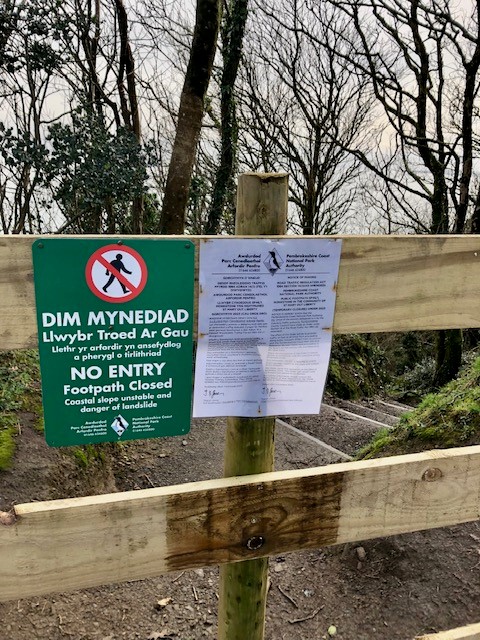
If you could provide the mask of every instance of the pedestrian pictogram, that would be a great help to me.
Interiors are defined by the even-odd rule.
[[[139,253],[129,247],[121,245],[107,245],[94,252],[88,261],[86,268],[86,280],[91,291],[98,297],[105,301],[114,303],[125,302],[133,299],[139,295],[145,286],[147,279],[147,268],[145,262]]]

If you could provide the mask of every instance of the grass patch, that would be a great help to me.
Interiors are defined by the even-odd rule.
[[[97,464],[104,464],[106,460],[107,449],[111,449],[110,443],[106,443],[104,444],[89,444],[76,447],[72,450],[73,456],[81,468],[86,470]]]
[[[37,413],[41,403],[41,395],[40,374],[38,350],[28,350],[6,351],[0,352],[0,411],[28,411]]]
[[[34,414],[35,419],[32,425],[37,431],[44,433],[44,421],[41,395],[40,372],[38,350],[29,350],[0,351],[0,471],[8,469],[11,465],[15,451],[16,440],[19,430],[18,414],[24,412]],[[66,448],[66,454],[73,457],[83,478],[88,478],[95,484],[93,493],[101,492],[101,478],[110,478],[112,465],[112,458],[120,449],[120,443],[104,443]]]
[[[15,437],[18,432],[18,422],[16,416],[13,414],[0,413],[0,471],[7,470],[11,465],[15,449]]]
[[[6,470],[11,464],[15,449],[15,437],[18,432],[18,421],[16,413],[22,411],[35,413],[37,417],[35,425],[39,430],[43,430],[43,413],[41,401],[41,394],[38,352],[34,350],[0,351],[0,470]]]
[[[478,356],[471,364],[464,368],[457,379],[444,386],[439,392],[427,394],[416,409],[402,416],[398,425],[394,429],[379,431],[371,442],[357,453],[356,458],[362,459],[416,452],[430,449],[463,446],[480,443],[480,359]]]

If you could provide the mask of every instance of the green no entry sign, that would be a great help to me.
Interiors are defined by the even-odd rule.
[[[183,240],[145,239],[114,243],[97,239],[58,239],[46,238],[32,244],[46,439],[50,446],[64,446],[185,434],[190,427],[194,270],[194,244]]]

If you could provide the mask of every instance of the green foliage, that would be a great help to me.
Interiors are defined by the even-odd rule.
[[[370,459],[376,457],[380,457],[385,454],[383,453],[386,448],[391,443],[392,433],[389,429],[385,428],[379,430],[374,436],[371,442],[357,452],[356,459]]]
[[[76,221],[72,230],[79,232],[117,231],[127,233],[131,231],[131,204],[133,199],[146,193],[146,187],[149,146],[141,147],[131,131],[121,128],[114,132],[107,129],[98,117],[81,112],[73,114],[71,124],[56,123],[49,128],[49,136],[46,144],[36,141],[29,132],[16,132],[0,121],[0,154],[6,167],[15,173],[22,165],[35,170],[35,180],[49,191],[67,219]],[[152,195],[145,206],[146,222],[151,231],[156,230],[159,206]],[[41,204],[48,209],[52,209],[51,196],[49,200],[41,200]]]
[[[19,72],[23,67],[28,67],[30,74],[40,73],[49,74],[55,69],[61,66],[65,59],[64,53],[60,44],[61,40],[68,37],[69,25],[67,18],[62,16],[58,9],[60,5],[60,0],[25,0],[19,3],[9,2],[3,2],[0,7],[0,69],[12,75]]]
[[[414,364],[412,369],[407,369],[404,374],[396,378],[388,390],[389,395],[403,401],[412,401],[415,403],[427,392],[432,391],[435,372],[435,359],[429,356]]]
[[[0,122],[0,153],[6,166],[14,169],[24,165],[35,167],[41,170],[45,168],[45,164],[47,160],[47,151],[44,145],[36,143],[32,136],[27,132],[15,134],[12,128],[6,127],[3,122]]]
[[[157,195],[154,193],[150,192],[145,194],[144,201],[143,231],[145,235],[157,233],[161,208]],[[119,232],[127,234],[132,232],[132,222],[131,209],[127,216],[119,225]]]
[[[433,390],[433,379],[435,371],[435,332],[423,331],[399,332],[373,334],[371,340],[381,351],[384,355],[385,360],[382,367],[387,373],[386,391],[389,396],[394,397],[404,402],[418,402],[422,395]]]
[[[144,193],[147,176],[146,166],[147,162],[145,154],[132,132],[123,127],[114,132],[110,131],[98,117],[87,113],[77,113],[72,116],[72,124],[56,123],[49,128],[49,142],[51,149],[45,176],[46,182],[53,186],[54,198],[68,217],[77,216],[84,221],[84,231],[100,231],[95,220],[89,227],[88,220],[89,215],[96,219],[104,212],[117,220],[128,217],[128,208],[132,199]]]
[[[427,394],[416,409],[403,415],[398,425],[393,430],[378,432],[373,441],[358,453],[357,458],[368,458],[414,452],[435,448],[445,448],[480,443],[480,358],[477,357],[471,364],[464,368],[458,378],[444,386],[439,392]]]
[[[406,403],[416,404],[427,393],[437,391],[439,387],[436,383],[436,347],[439,332],[420,331],[380,336],[380,343],[385,350],[392,375],[392,381],[387,387],[387,394]],[[476,353],[475,349],[477,336],[476,330],[464,332],[464,350],[461,363],[465,366],[472,362]]]
[[[6,351],[0,352],[0,412],[25,411],[36,412],[41,402],[40,376],[38,350],[19,350],[17,351]]]
[[[18,423],[16,412],[25,411],[41,414],[41,396],[39,380],[40,376],[39,369],[38,352],[33,350],[26,350],[22,351],[0,352],[0,470],[5,470],[10,466],[15,450],[15,437],[18,431]]]
[[[334,336],[327,385],[327,390],[338,397],[346,399],[354,399],[378,394],[386,381],[385,362],[385,357],[382,350],[373,342],[357,334]]]
[[[211,189],[211,183],[203,176],[198,174],[194,174],[191,180],[188,199],[186,217],[186,226],[190,233],[195,234],[202,234],[204,230],[204,223],[209,202],[209,193]]]

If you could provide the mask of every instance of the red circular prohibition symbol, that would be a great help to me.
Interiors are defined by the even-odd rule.
[[[124,245],[112,244],[100,248],[93,253],[87,263],[85,271],[86,281],[90,289],[98,298],[111,303],[120,303],[127,302],[137,297],[145,287],[148,275],[145,261],[139,253],[133,249]]]

